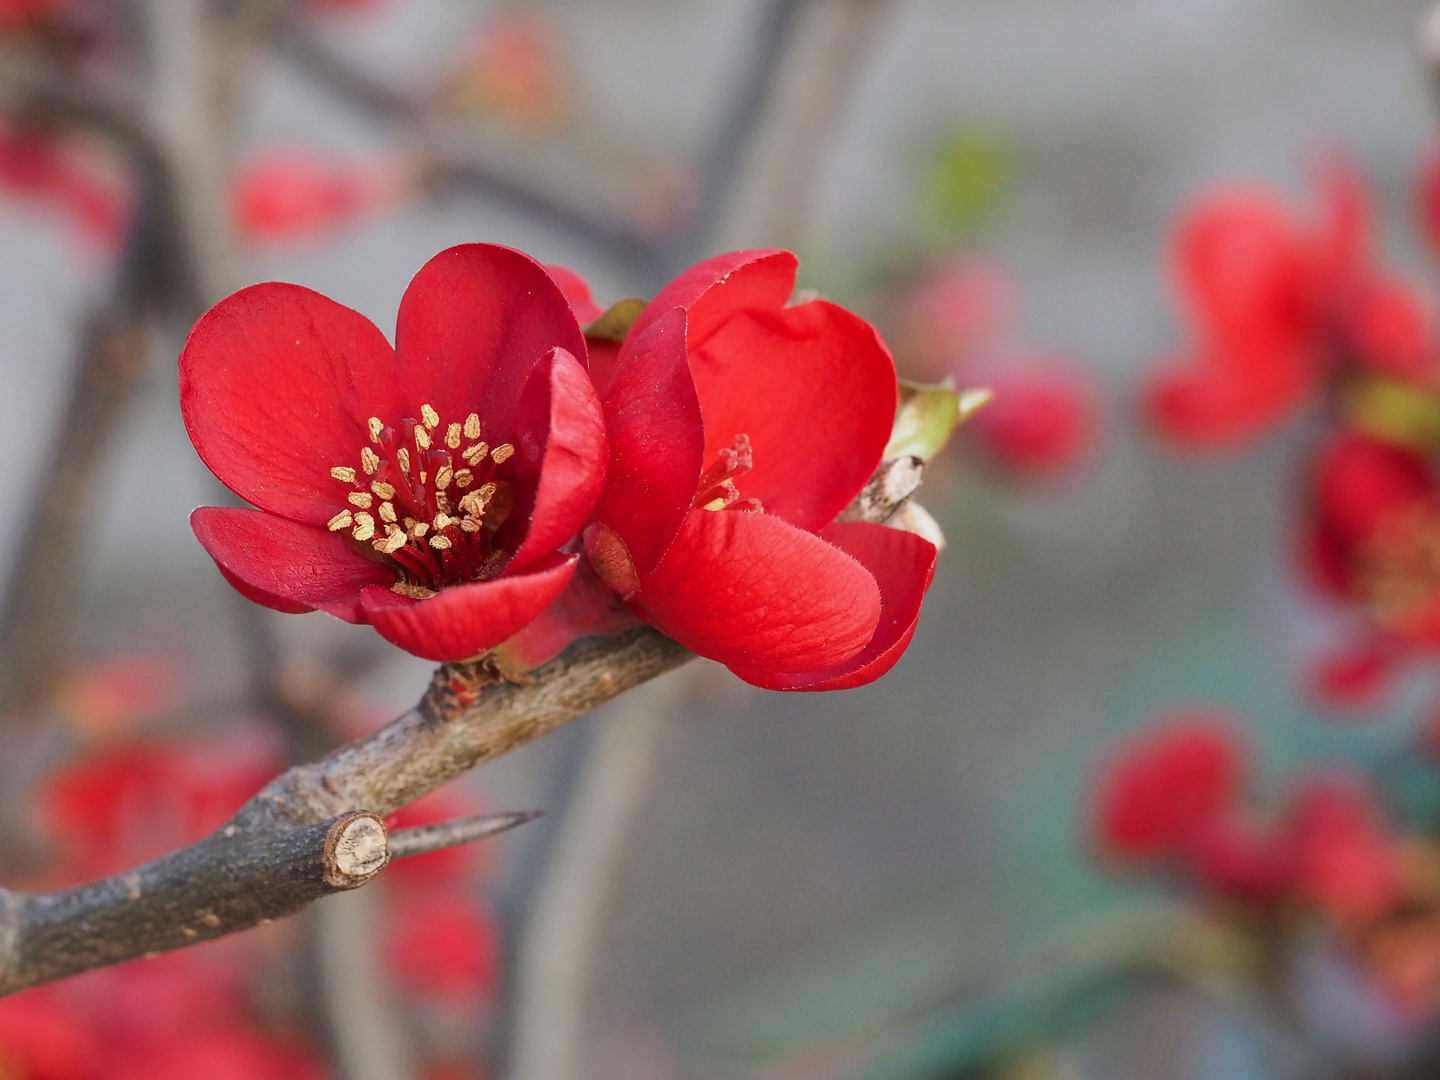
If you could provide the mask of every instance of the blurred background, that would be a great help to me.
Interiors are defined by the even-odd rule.
[[[189,445],[177,410],[175,358],[189,323],[218,297],[254,280],[298,281],[361,311],[389,333],[408,278],[439,249],[475,239],[509,244],[584,275],[601,305],[653,292],[679,269],[723,249],[786,245],[802,256],[800,281],[876,322],[910,380],[994,387],[998,397],[930,463],[921,497],[949,538],[912,647],[890,676],[862,690],[816,695],[767,694],[701,660],[468,777],[417,815],[545,808],[547,817],[475,851],[426,863],[277,927],[28,993],[0,1004],[0,1076],[593,1080],[1433,1076],[1440,1009],[1440,782],[1433,768],[1436,634],[1415,610],[1440,594],[1431,464],[1440,436],[1433,150],[1438,113],[1420,0],[665,0],[491,4],[475,0],[10,0],[0,4],[0,413],[10,466],[0,472],[5,567],[0,865],[10,883],[33,888],[121,870],[214,827],[278,769],[386,720],[418,699],[432,668],[329,616],[262,613],[235,597],[189,532],[189,511],[224,497]],[[1332,484],[1347,437],[1374,453]],[[345,1023],[360,1025],[365,1054],[345,1054]]]

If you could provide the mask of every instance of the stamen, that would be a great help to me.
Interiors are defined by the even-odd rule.
[[[402,447],[397,452],[397,461],[402,472],[409,473],[410,469],[410,457],[407,449]]]
[[[368,446],[362,447],[360,455],[362,468],[366,475],[373,475],[379,467],[380,461],[379,456]]]
[[[423,404],[421,410],[422,419],[426,427],[432,430],[438,426],[440,422],[439,416],[435,409],[429,404]]]
[[[359,491],[348,494],[348,500],[351,504],[364,509],[369,509],[373,503],[373,496],[370,492]]]
[[[386,501],[381,503],[378,509],[378,515],[381,520],[387,523],[395,523],[397,519],[397,515],[392,502]]]
[[[412,599],[421,600],[432,598],[438,594],[434,591],[425,587],[402,582],[396,582],[390,586],[392,592]]]
[[[464,434],[468,439],[475,440],[479,439],[481,432],[481,428],[480,419],[477,413],[471,413],[467,418],[464,425]]]
[[[442,551],[451,548],[452,544],[449,538],[442,535],[437,535],[429,538],[428,542],[431,547]]]
[[[465,533],[477,533],[483,526],[479,521],[468,518],[459,520],[459,526]]]
[[[356,472],[352,467],[342,466],[331,467],[330,473],[331,477],[346,483],[354,483],[356,479]]]
[[[368,421],[368,428],[370,437],[372,441],[378,443],[384,426],[381,420],[377,417],[371,416]]]
[[[427,450],[431,447],[432,441],[427,429],[423,427],[417,427],[414,432],[414,440],[419,450]]]
[[[359,541],[368,541],[375,535],[375,524],[372,516],[363,512],[355,516],[356,525],[352,532],[352,536]]]
[[[468,487],[473,480],[473,475],[469,469],[462,469],[454,472],[454,479],[457,486],[461,489]]]
[[[353,522],[352,510],[346,509],[338,513],[329,520],[327,526],[330,531],[340,531],[349,528]]]
[[[453,450],[459,448],[461,441],[462,428],[460,423],[452,423],[448,426],[445,438],[445,442],[446,446]]]
[[[371,489],[374,494],[383,500],[390,500],[395,498],[396,494],[396,489],[391,484],[381,481],[374,481],[371,485]]]
[[[480,442],[466,449],[461,456],[472,467],[477,466],[486,456],[489,452],[489,448],[488,444],[484,442]]]
[[[407,516],[403,522],[404,527],[408,530],[413,528],[417,523],[417,521],[414,517]]]
[[[435,483],[437,489],[444,491],[449,487],[455,475],[453,469],[447,465],[442,467],[436,472]]]
[[[444,529],[450,524],[452,519],[446,513],[442,512],[436,514],[433,520],[433,526],[438,532]]]
[[[444,491],[437,491],[435,494],[437,509],[446,513],[451,513],[452,506]]]
[[[429,524],[425,522],[418,522],[409,528],[409,532],[410,536],[416,539],[423,538],[429,530]]]
[[[492,460],[498,465],[509,459],[515,452],[515,448],[512,444],[504,443],[494,449],[491,453]]]
[[[708,511],[718,511],[724,509],[726,502],[724,498],[717,498],[706,504],[701,508]]]

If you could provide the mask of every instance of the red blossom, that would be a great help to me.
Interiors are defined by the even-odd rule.
[[[404,166],[393,160],[346,161],[303,150],[283,149],[256,156],[240,168],[234,187],[235,228],[241,237],[255,244],[273,244],[326,237],[395,206],[406,194],[409,186]]]
[[[350,622],[371,624],[388,640],[427,660],[459,660],[483,653],[520,630],[559,596],[573,575],[577,557],[563,551],[600,499],[606,471],[605,431],[599,402],[586,372],[586,342],[561,290],[540,265],[516,250],[473,243],[442,252],[417,273],[401,302],[394,349],[365,317],[305,288],[274,283],[246,288],[212,308],[193,329],[181,358],[181,406],[189,433],[202,459],[227,486],[259,509],[200,508],[191,518],[195,533],[231,584],[252,600],[282,611],[324,610]]]
[[[1220,861],[1240,857],[1233,849],[1238,837],[1231,829],[1223,838],[1214,829],[1227,818],[1240,792],[1246,766],[1246,751],[1233,718],[1209,711],[1174,715],[1157,729],[1146,731],[1120,750],[1101,775],[1095,802],[1095,838],[1102,852],[1118,859],[1146,861],[1180,856],[1203,837],[1220,877]],[[1217,848],[1223,841],[1233,850],[1222,852]]]
[[[789,306],[798,263],[788,252],[739,252],[702,262],[665,287],[630,326],[603,397],[610,444],[609,483],[584,540],[594,574],[634,611],[694,651],[725,664],[747,682],[773,689],[839,689],[873,681],[891,668],[910,641],[936,562],[933,544],[908,533],[869,524],[835,522],[878,466],[893,424],[898,393],[893,362],[872,326],[840,307],[820,300]]]
[[[1253,439],[1295,411],[1329,374],[1346,366],[1404,379],[1429,379],[1436,373],[1436,335],[1431,309],[1414,285],[1379,268],[1372,251],[1369,197],[1349,163],[1337,157],[1319,172],[1321,212],[1315,221],[1297,212],[1282,195],[1260,186],[1232,186],[1212,192],[1185,213],[1176,230],[1173,246],[1174,276],[1182,307],[1195,332],[1195,343],[1166,363],[1148,388],[1147,407],[1157,429],[1176,444],[1196,449],[1224,449]]]
[[[1403,871],[1400,848],[1389,834],[1368,790],[1352,778],[1335,775],[1310,778],[1297,792],[1291,805],[1287,833],[1296,861],[1296,885],[1301,897],[1341,922],[1367,922],[1389,914],[1402,895]]]
[[[906,290],[894,305],[892,342],[898,363],[906,374],[926,382],[937,382],[960,371],[978,358],[983,359],[1000,350],[1016,309],[1016,286],[1010,274],[1001,265],[986,259],[967,257],[941,265]]]
[[[28,26],[54,17],[69,5],[70,0],[0,0],[0,34],[10,33]]]
[[[454,91],[461,103],[498,117],[521,129],[549,127],[564,119],[567,109],[566,67],[553,25],[535,14],[516,9],[496,12],[487,19],[466,48],[454,80]]]
[[[0,125],[0,189],[15,197],[57,212],[73,223],[86,243],[104,251],[117,246],[128,215],[127,198],[122,186],[94,155],[85,149],[46,132]]]
[[[1079,369],[1061,361],[1031,361],[978,371],[974,377],[977,384],[993,390],[994,398],[966,427],[992,460],[1012,475],[1031,480],[1047,480],[1070,474],[1093,453],[1099,429],[1098,403],[1094,389]]]

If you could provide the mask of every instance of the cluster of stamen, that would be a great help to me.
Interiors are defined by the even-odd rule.
[[[742,499],[734,480],[753,469],[753,453],[748,435],[740,434],[735,437],[731,447],[720,450],[716,460],[702,473],[691,508],[715,511],[733,508],[739,511],[764,511],[760,501],[754,498]]]
[[[1357,588],[1377,622],[1399,629],[1430,613],[1440,602],[1440,505],[1426,501],[1387,518],[1358,552]]]
[[[328,521],[330,531],[349,531],[352,537],[399,565],[405,578],[391,587],[399,594],[425,599],[446,585],[485,580],[497,574],[506,554],[494,546],[493,537],[514,508],[514,487],[495,473],[516,451],[509,442],[492,447],[482,439],[480,417],[473,412],[463,421],[443,425],[434,407],[422,405],[420,422],[408,417],[392,428],[375,416],[368,420],[370,445],[361,446],[359,468],[339,464],[329,471],[332,478],[353,488],[347,495],[348,505]]]

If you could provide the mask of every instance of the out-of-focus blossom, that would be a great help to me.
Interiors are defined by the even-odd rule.
[[[993,359],[993,354],[1002,349],[1017,307],[1016,286],[1011,275],[995,261],[976,257],[963,257],[938,267],[900,294],[887,321],[891,331],[888,336],[899,368],[907,377],[935,384],[979,360]]]
[[[103,737],[124,733],[139,723],[175,706],[187,694],[187,685],[180,658],[155,655],[137,655],[110,658],[81,667],[57,688],[53,704],[76,730],[92,737]]]
[[[25,202],[55,212],[72,225],[87,246],[108,252],[118,246],[129,215],[129,200],[125,185],[108,165],[87,148],[50,133],[0,124],[0,191]]]
[[[1121,748],[1100,776],[1095,803],[1096,840],[1103,854],[1122,860],[1153,860],[1179,855],[1232,807],[1240,792],[1246,766],[1246,750],[1233,717],[1208,711],[1176,714]]]
[[[1285,832],[1295,860],[1296,888],[1301,898],[1342,924],[1375,920],[1389,913],[1400,899],[1402,886],[1401,851],[1383,821],[1368,789],[1352,778],[1338,775],[1311,777],[1293,794]]]
[[[53,17],[60,12],[69,4],[70,0],[0,0],[0,34],[10,33]]]
[[[1376,637],[1346,648],[1321,655],[1310,666],[1308,686],[1312,697],[1322,706],[1347,710],[1364,710],[1374,707],[1385,697],[1399,668],[1402,655],[1393,642],[1381,637]]]
[[[531,11],[503,10],[490,15],[467,44],[447,88],[451,98],[459,107],[494,117],[521,131],[550,128],[566,120],[570,104],[565,62],[554,25]]]
[[[1153,424],[1173,443],[1195,449],[1224,449],[1249,441],[1288,416],[1315,392],[1325,377],[1351,370],[1415,380],[1433,379],[1437,369],[1432,311],[1417,287],[1381,268],[1372,249],[1369,199],[1351,165],[1337,157],[1320,174],[1321,213],[1316,221],[1306,218],[1282,195],[1262,186],[1233,186],[1215,190],[1186,211],[1176,229],[1172,257],[1176,287],[1195,342],[1169,361],[1149,385],[1147,404]]]
[[[992,461],[1010,473],[1033,481],[1067,476],[1092,456],[1099,433],[1099,404],[1092,383],[1080,369],[1059,359],[1016,363],[990,370],[981,367],[972,377],[995,394],[992,401],[977,413],[967,429]]]
[[[281,149],[257,155],[241,166],[235,179],[234,196],[235,227],[239,236],[252,244],[269,245],[326,238],[395,209],[414,189],[405,163],[393,158],[346,160],[305,150]]]

